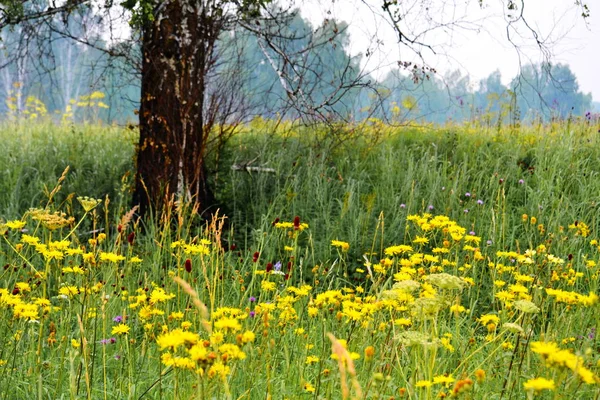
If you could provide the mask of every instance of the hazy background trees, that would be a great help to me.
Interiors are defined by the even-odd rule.
[[[302,114],[298,102],[292,101],[285,89],[285,84],[293,85],[307,96],[324,119],[330,111],[348,121],[377,117],[393,123],[420,122],[442,123],[481,119],[497,122],[498,118],[508,118],[507,112],[527,123],[537,119],[566,118],[570,115],[581,115],[600,107],[589,95],[581,92],[574,74],[566,64],[526,64],[521,70],[521,74],[505,85],[499,70],[477,82],[458,71],[444,73],[432,72],[416,75],[401,65],[389,72],[380,83],[360,71],[361,56],[351,56],[348,51],[349,39],[346,22],[331,20],[315,28],[297,12],[285,25],[287,37],[278,43],[294,63],[302,63],[305,72],[299,85],[291,66],[255,35],[239,28],[223,34],[219,46],[225,53],[218,68],[235,72],[239,76],[237,91],[244,96],[245,111],[237,110],[246,119],[255,117],[295,119]],[[13,117],[41,117],[39,105],[44,104],[47,118],[79,122],[98,119],[107,123],[136,123],[140,96],[135,66],[123,58],[115,58],[109,53],[65,37],[49,27],[33,32],[22,26],[2,29],[0,47],[0,114]],[[101,24],[88,10],[84,13],[71,15],[72,22],[56,19],[55,24],[87,28],[88,32],[72,32],[102,43]],[[102,92],[106,97],[91,100],[87,97],[94,92]],[[284,79],[284,85],[276,71],[287,69]]]
[[[270,27],[274,47],[268,45],[260,36],[238,26],[222,34],[218,44],[221,53],[218,69],[221,76],[236,75],[237,87],[228,88],[228,95],[237,94],[237,114],[245,120],[255,117],[294,119],[307,113],[325,120],[333,115],[348,121],[377,117],[392,123],[421,122],[443,123],[480,119],[490,122],[510,116],[526,122],[579,115],[600,108],[600,103],[593,103],[591,95],[580,92],[576,77],[566,64],[526,64],[521,69],[521,74],[505,85],[498,70],[478,82],[457,71],[441,73],[435,71],[415,72],[412,67],[400,64],[378,82],[361,70],[361,54],[352,57],[348,51],[350,40],[346,22],[330,19],[315,28],[295,9],[283,22]],[[45,24],[23,23],[3,28],[0,33],[0,115],[13,118],[23,117],[32,118],[47,117],[57,120],[79,122],[99,120],[109,123],[136,123],[140,97],[138,59],[113,55],[136,54],[135,41],[107,46],[108,32],[115,28],[92,8],[82,7],[65,17],[57,13]],[[303,99],[291,99],[286,86],[305,96],[305,109],[301,109]],[[302,73],[293,71],[302,65]],[[287,61],[277,52],[286,53]],[[88,97],[96,91],[95,99]]]

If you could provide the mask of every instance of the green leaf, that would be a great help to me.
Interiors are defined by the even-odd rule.
[[[137,0],[126,0],[121,3],[121,6],[127,9],[131,10],[136,6],[137,2]]]

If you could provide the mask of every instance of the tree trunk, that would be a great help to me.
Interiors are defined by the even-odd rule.
[[[218,14],[213,18],[209,9],[197,0],[173,0],[156,2],[154,20],[147,22],[143,30],[142,47],[143,60],[142,69],[140,120],[140,137],[137,153],[136,189],[133,198],[135,204],[140,204],[140,213],[144,216],[149,212],[160,213],[170,199],[198,203],[201,210],[206,210],[214,201],[214,196],[208,185],[205,158],[210,127],[205,122],[206,75],[214,65],[214,47],[223,24]]]

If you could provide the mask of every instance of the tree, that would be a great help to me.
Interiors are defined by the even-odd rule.
[[[483,79],[479,82],[479,88],[475,95],[475,105],[477,112],[481,114],[485,119],[489,119],[493,115],[498,115],[501,111],[503,103],[503,98],[507,96],[507,87],[501,82],[501,74],[498,69],[490,74],[487,78]]]
[[[224,31],[231,30],[236,22],[259,17],[261,9],[269,0],[213,1],[174,0],[165,2],[153,1],[130,1],[124,6],[138,13],[134,16],[140,21],[142,62],[141,73],[140,136],[137,157],[137,175],[134,202],[140,205],[142,215],[150,208],[160,209],[164,200],[175,194],[183,201],[194,201],[204,205],[214,203],[214,195],[208,184],[205,158],[207,146],[216,115],[210,112],[213,105],[208,79],[209,74],[215,69],[217,61],[217,42]]]
[[[315,61],[316,49],[336,45],[338,32],[328,31],[324,28],[314,31],[309,27],[300,31],[293,30],[289,22],[298,21],[298,13],[292,9],[268,8],[272,0],[169,0],[128,0],[121,4],[129,14],[127,18],[134,28],[132,44],[105,48],[99,39],[80,35],[69,26],[57,23],[56,17],[60,15],[65,22],[74,12],[93,9],[95,3],[88,0],[68,1],[57,6],[54,2],[5,0],[0,11],[0,28],[7,25],[28,26],[33,31],[33,24],[50,27],[52,31],[102,50],[108,54],[126,59],[139,68],[141,85],[140,115],[140,136],[137,154],[137,172],[134,199],[143,215],[150,210],[159,210],[176,195],[178,200],[196,202],[205,208],[213,203],[214,196],[208,182],[205,160],[214,129],[218,129],[218,141],[223,140],[244,117],[243,87],[238,83],[243,73],[240,64],[235,62],[237,55],[233,47],[227,45],[227,32],[234,33],[242,29],[253,34],[263,53],[270,61],[269,67],[275,73],[285,97],[296,105],[298,114],[324,118],[339,100],[338,91],[346,90],[358,81],[357,74],[329,80],[332,89],[327,92],[316,76],[325,74],[321,60]],[[99,23],[112,24],[115,6],[111,0],[97,9]],[[131,56],[139,48],[140,57]],[[310,70],[313,77],[304,79]],[[351,67],[355,61],[345,60]],[[316,96],[317,87],[322,96]]]
[[[582,114],[591,108],[591,95],[581,93],[575,76],[568,66],[563,64],[541,63],[543,64],[529,64],[524,67],[520,75],[511,82],[512,90],[517,94],[517,105],[524,119],[529,120],[540,117],[547,120],[552,117],[565,118],[572,114]]]

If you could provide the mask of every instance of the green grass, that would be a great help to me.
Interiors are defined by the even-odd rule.
[[[455,397],[470,399],[599,398],[600,346],[594,329],[599,325],[597,296],[599,255],[600,154],[597,127],[581,122],[528,128],[491,130],[476,126],[396,129],[377,125],[354,137],[333,136],[324,128],[275,128],[261,120],[228,143],[218,162],[210,164],[223,219],[200,221],[187,205],[169,211],[164,223],[147,221],[144,229],[128,216],[135,133],[112,127],[32,125],[0,129],[6,150],[0,154],[0,219],[25,222],[24,229],[7,223],[0,244],[0,371],[0,398],[290,398],[344,398],[346,385],[349,399],[434,398],[465,389]],[[47,207],[75,218],[60,229],[48,229],[48,211],[26,212],[30,207]],[[553,380],[556,390],[527,390],[524,384],[537,376]],[[75,197],[87,196],[104,199],[95,209],[86,213]],[[555,342],[563,351],[549,349],[546,363],[535,342]],[[273,168],[275,173],[230,169],[253,159],[251,166]],[[293,222],[296,216],[309,227],[299,229],[274,222]],[[413,250],[394,254],[390,246],[408,244]],[[46,247],[27,243],[24,233],[38,238]],[[347,241],[349,249],[332,246],[331,240]],[[57,190],[53,190],[67,165],[71,167]],[[332,360],[332,351],[340,358],[355,357],[354,362]],[[486,321],[484,315],[494,315],[498,320]]]
[[[122,190],[121,180],[125,175],[133,173],[135,132],[116,127],[105,127],[91,125],[57,126],[50,124],[30,123],[24,122],[18,126],[0,126],[0,139],[3,144],[0,154],[0,218],[14,218],[32,207],[39,207],[45,204],[45,194],[51,190],[67,166],[71,168],[56,201],[61,202],[71,193],[96,197],[103,197],[107,195],[114,200]]]
[[[339,236],[353,243],[361,243],[358,256],[370,245],[380,213],[384,215],[388,241],[401,240],[406,214],[425,211],[433,204],[435,212],[447,215],[469,227],[479,220],[492,218],[493,213],[502,212],[502,220],[479,225],[477,234],[509,247],[519,238],[522,214],[534,215],[553,228],[567,225],[581,218],[597,227],[597,213],[600,206],[600,151],[595,127],[582,125],[572,132],[562,132],[563,126],[557,126],[537,134],[526,130],[522,133],[492,132],[475,129],[452,128],[435,130],[411,129],[394,132],[380,144],[371,148],[367,138],[354,141],[330,151],[312,148],[295,140],[276,140],[251,133],[238,139],[241,143],[231,147],[230,157],[236,160],[251,160],[259,156],[254,164],[273,167],[279,174],[229,172],[229,180],[222,179],[222,186],[228,197],[225,204],[233,204],[231,211],[234,227],[255,226],[265,217],[272,220],[277,217],[290,219],[297,215],[318,227],[324,238]],[[328,242],[321,250],[327,255]],[[477,200],[483,200],[484,206],[477,205]]]

